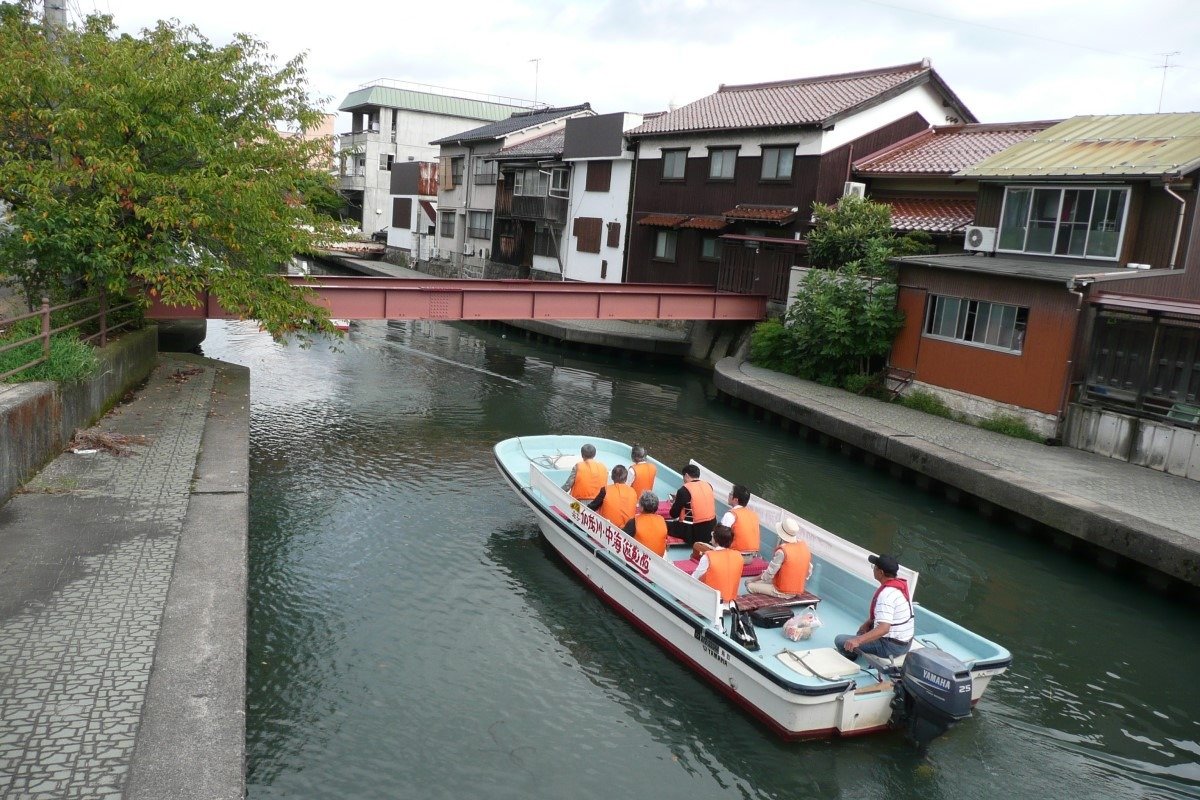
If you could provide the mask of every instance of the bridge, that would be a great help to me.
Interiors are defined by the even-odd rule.
[[[316,292],[315,302],[327,308],[332,318],[363,320],[654,320],[731,320],[758,321],[766,318],[767,295],[723,293],[709,287],[673,284],[628,284],[503,280],[316,276],[286,276],[286,280],[294,286],[306,286]],[[237,317],[222,308],[215,298],[205,295],[199,308],[165,306],[155,301],[146,315],[152,319],[228,319]]]

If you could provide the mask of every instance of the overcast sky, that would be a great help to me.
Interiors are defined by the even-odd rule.
[[[357,86],[381,77],[529,99],[536,100],[563,105],[589,101],[598,112],[659,110],[706,96],[723,83],[762,82],[851,71],[931,59],[935,69],[982,122],[1054,119],[1078,114],[1145,113],[1158,111],[1165,53],[1171,53],[1161,104],[1162,111],[1200,111],[1200,15],[1196,0],[967,0],[590,0],[581,3],[540,0],[463,0],[432,2],[361,0],[334,4],[297,0],[287,3],[235,0],[68,0],[72,19],[94,11],[113,14],[118,27],[132,33],[165,16],[194,24],[215,43],[238,31],[261,37],[281,60],[307,51],[311,86],[331,111]],[[345,114],[337,130],[349,129]]]

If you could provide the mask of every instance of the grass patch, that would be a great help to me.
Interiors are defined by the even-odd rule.
[[[937,396],[927,391],[917,389],[902,395],[896,401],[908,408],[948,419],[958,419],[953,411]]]
[[[987,430],[1013,437],[1038,442],[1044,442],[1044,437],[1033,429],[1023,420],[1015,415],[1003,414],[997,414],[979,422],[978,427]]]
[[[94,372],[97,362],[93,347],[79,340],[73,331],[67,331],[51,337],[49,359],[8,377],[4,382],[52,381],[62,383],[72,383],[85,379]],[[43,353],[41,340],[37,340],[0,353],[0,375],[41,357]],[[40,332],[40,320],[30,319],[15,324],[0,337],[0,346],[27,338]]]

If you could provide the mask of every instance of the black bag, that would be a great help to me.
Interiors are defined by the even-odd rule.
[[[750,617],[750,613],[739,609],[735,602],[731,607],[731,626],[730,635],[734,642],[751,651],[757,651],[760,646]]]
[[[782,627],[793,615],[792,609],[784,606],[771,606],[759,608],[749,613],[754,625],[765,628],[775,628]]]

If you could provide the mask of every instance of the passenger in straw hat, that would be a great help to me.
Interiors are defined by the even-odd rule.
[[[805,593],[806,582],[811,572],[812,560],[809,547],[800,537],[801,530],[798,522],[794,518],[786,517],[774,527],[779,539],[770,564],[758,579],[747,583],[747,592],[778,597],[789,597]]]

